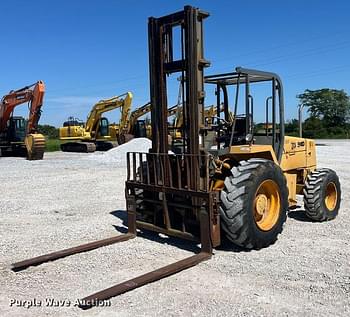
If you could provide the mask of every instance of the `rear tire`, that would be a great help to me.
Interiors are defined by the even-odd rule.
[[[246,249],[260,249],[268,246],[272,244],[277,240],[277,236],[281,233],[285,222],[288,208],[288,191],[285,177],[280,167],[269,160],[261,159],[250,159],[247,161],[242,161],[236,166],[231,169],[231,175],[225,178],[224,188],[221,192],[221,200],[220,211],[222,228],[227,238],[235,244]]]
[[[317,169],[308,175],[305,183],[304,192],[304,206],[306,214],[312,220],[321,222],[334,219],[337,215],[340,207],[341,195],[341,190],[338,177],[334,171],[330,169],[322,168],[324,169]]]

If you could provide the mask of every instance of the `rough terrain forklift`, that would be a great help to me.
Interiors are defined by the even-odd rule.
[[[311,140],[284,136],[283,86],[281,80],[277,74],[239,68],[234,72],[203,77],[204,68],[210,65],[203,55],[203,21],[209,14],[187,5],[182,11],[158,18],[149,18],[149,44],[152,146],[149,153],[134,152],[127,154],[127,173],[126,190],[128,233],[38,257],[13,264],[13,269],[18,270],[41,263],[136,237],[137,230],[149,230],[201,243],[201,252],[190,257],[124,282],[84,298],[81,307],[90,308],[101,300],[107,299],[191,267],[212,257],[212,248],[220,245],[222,234],[235,244],[248,249],[259,249],[274,243],[282,230],[289,207],[296,205],[296,194],[304,194],[306,214],[313,219],[320,221],[333,219],[338,213],[341,193],[338,178],[334,172],[328,169],[316,169],[315,143]],[[182,90],[183,121],[181,145],[169,143],[167,78],[174,73],[180,73],[183,79]],[[266,131],[257,133],[254,128],[254,114],[258,112],[254,107],[254,98],[251,92],[251,85],[264,83],[270,86],[269,97],[267,104],[269,114],[266,118]],[[216,87],[217,111],[218,116],[223,102],[224,106],[223,115],[217,117],[215,122],[207,126],[204,114],[205,84]],[[235,89],[233,108],[233,120],[229,120],[229,89]],[[173,28],[180,28],[180,43],[174,43]],[[214,133],[216,137],[214,146],[204,141]],[[239,103],[243,100],[245,114],[238,114]],[[174,59],[174,47],[180,48],[180,59]],[[244,98],[239,98],[241,89],[244,93]]]

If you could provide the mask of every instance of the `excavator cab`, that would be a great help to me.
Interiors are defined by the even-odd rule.
[[[138,120],[135,122],[134,129],[134,137],[139,138],[143,137],[147,137],[146,126],[146,121],[144,120]]]
[[[99,131],[98,136],[101,137],[108,136],[109,134],[109,122],[107,118],[106,117],[102,117],[100,120],[99,125]]]
[[[24,141],[26,134],[26,121],[23,117],[19,117],[15,116],[16,117],[11,117],[8,122],[8,127],[7,131],[8,135],[8,140],[11,142],[24,142]]]

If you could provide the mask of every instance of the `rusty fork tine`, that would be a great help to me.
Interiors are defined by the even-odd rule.
[[[210,258],[212,254],[204,252],[200,252],[200,253],[163,267],[139,276],[106,289],[86,297],[81,300],[80,308],[84,309],[88,309],[94,307],[100,301],[106,300],[132,290],[140,287],[149,283],[151,283],[179,272],[186,269],[194,266],[201,262],[206,260]]]
[[[20,271],[25,269],[31,266],[36,266],[46,262],[53,261],[57,259],[69,256],[75,254],[88,251],[104,246],[110,245],[116,243],[125,241],[135,237],[134,234],[127,233],[122,235],[92,242],[74,247],[58,251],[44,255],[13,263],[11,269],[14,271]]]

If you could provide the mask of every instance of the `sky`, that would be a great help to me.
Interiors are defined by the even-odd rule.
[[[181,10],[184,5],[192,5],[210,13],[210,17],[204,21],[205,58],[211,61],[211,67],[207,69],[205,75],[232,71],[237,66],[275,72],[282,78],[284,85],[286,119],[296,118],[298,101],[296,96],[306,89],[332,88],[343,89],[350,95],[350,24],[349,20],[350,2],[345,0],[322,1],[318,0],[269,0],[264,1],[224,0],[219,1],[141,0],[120,1],[116,0],[93,1],[89,0],[32,1],[14,0],[0,2],[1,21],[0,38],[0,97],[13,90],[41,80],[45,81],[46,91],[41,124],[51,124],[59,128],[69,115],[85,120],[91,108],[98,100],[122,94],[127,91],[134,92],[133,109],[149,101],[147,22],[149,16],[157,17]],[[264,110],[262,101],[255,102],[255,113],[262,117]],[[16,108],[16,115],[27,115],[26,104]],[[172,98],[176,99],[178,89],[173,85]],[[113,116],[120,117],[117,110],[107,117]]]

